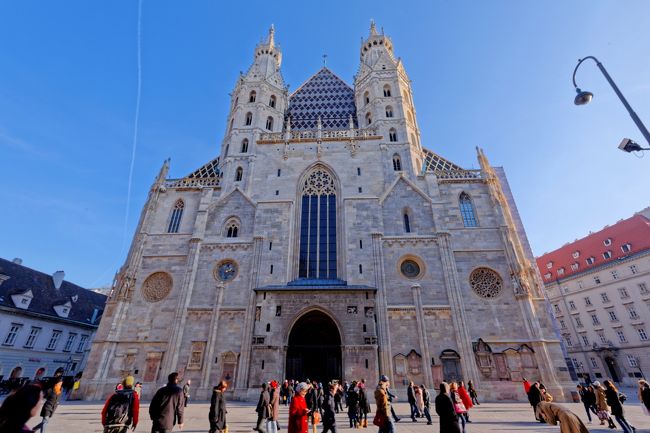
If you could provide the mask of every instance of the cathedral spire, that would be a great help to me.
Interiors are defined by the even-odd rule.
[[[275,47],[274,36],[275,31],[274,26],[273,24],[270,25],[267,41],[267,45],[272,49]]]
[[[377,34],[376,26],[375,23],[374,19],[371,19],[370,26],[370,36],[376,36]]]

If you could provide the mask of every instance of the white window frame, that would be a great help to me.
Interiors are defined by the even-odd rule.
[[[18,333],[21,329],[23,325],[21,324],[16,323],[12,323],[9,331],[7,334],[3,343],[4,346],[13,346],[15,343]]]

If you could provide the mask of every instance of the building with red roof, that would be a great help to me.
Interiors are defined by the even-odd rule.
[[[630,217],[567,244],[556,250],[542,255],[536,259],[555,318],[571,361],[579,376],[587,381],[608,378],[625,385],[633,385],[650,367],[650,263],[650,207]]]

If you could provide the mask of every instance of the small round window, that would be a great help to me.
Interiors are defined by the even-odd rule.
[[[421,268],[419,264],[415,261],[411,259],[406,259],[401,263],[400,268],[401,273],[406,277],[411,279],[419,277],[421,273]]]

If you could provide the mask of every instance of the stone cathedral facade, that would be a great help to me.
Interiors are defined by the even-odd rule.
[[[266,40],[255,47],[253,63],[235,84],[220,155],[184,178],[169,178],[167,161],[150,189],[127,260],[119,271],[94,343],[84,378],[86,398],[101,398],[128,372],[144,382],[146,398],[175,370],[192,379],[197,398],[207,397],[213,385],[224,378],[237,399],[253,396],[263,381],[286,378],[349,381],[362,378],[372,382],[385,373],[399,392],[409,380],[435,387],[442,380],[472,379],[486,399],[522,399],[520,378],[541,379],[554,396],[561,398],[570,383],[562,351],[548,315],[540,278],[502,168],[493,167],[478,149],[479,170],[467,170],[429,150],[421,141],[410,82],[402,61],[395,56],[392,40],[373,26],[360,48],[359,68],[352,87],[325,66],[290,94],[280,71],[282,56],[272,27]]]

